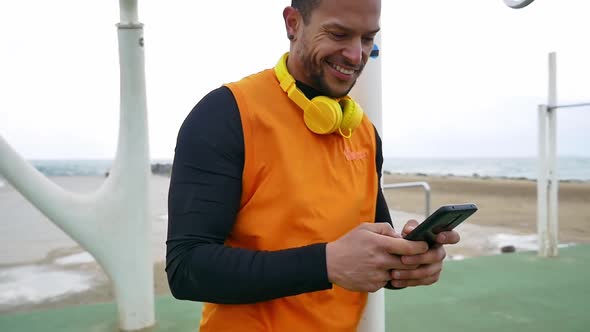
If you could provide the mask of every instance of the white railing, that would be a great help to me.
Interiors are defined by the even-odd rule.
[[[431,188],[427,182],[403,182],[405,183],[387,184],[383,185],[383,189],[397,189],[404,188],[421,187],[424,189],[425,199],[424,213],[426,219],[430,214],[430,198]]]

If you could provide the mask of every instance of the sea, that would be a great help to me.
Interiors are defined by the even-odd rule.
[[[537,180],[539,168],[539,159],[531,158],[384,158],[383,170],[394,173],[411,174],[443,175],[520,179]],[[557,175],[560,180],[565,181],[590,181],[590,157],[558,157],[557,162]]]
[[[523,179],[536,180],[538,171],[538,158],[384,158],[383,170],[391,173],[410,174],[441,175]],[[30,162],[41,172],[48,176],[102,176],[107,173],[112,165],[113,160],[31,160]],[[557,161],[557,173],[560,180],[567,181],[590,181],[590,157],[559,157]],[[151,164],[170,164],[172,160],[166,159],[154,159]],[[6,181],[0,176],[0,186],[4,186]]]

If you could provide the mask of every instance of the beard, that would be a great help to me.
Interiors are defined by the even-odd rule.
[[[332,87],[328,81],[327,73],[326,75],[323,65],[328,65],[325,61],[321,60],[320,63],[315,63],[310,52],[309,53],[305,44],[304,44],[301,51],[299,53],[304,69],[306,72],[311,86],[323,95],[334,98],[340,98],[346,96],[354,86],[356,84],[357,78],[343,91],[336,91],[337,87]],[[363,72],[364,64],[362,64],[358,71],[358,75]],[[357,66],[345,63],[351,67],[355,67]]]

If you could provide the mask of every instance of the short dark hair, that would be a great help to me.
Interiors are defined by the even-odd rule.
[[[291,4],[291,8],[292,7],[298,10],[302,16],[304,23],[304,24],[308,24],[310,19],[311,13],[312,11],[320,5],[321,0],[292,0]]]

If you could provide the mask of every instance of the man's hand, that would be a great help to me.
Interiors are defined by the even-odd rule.
[[[428,246],[426,242],[420,241],[410,241],[403,239],[401,235],[395,232],[388,223],[365,223],[358,226],[337,240],[327,244],[326,251],[328,278],[330,282],[352,291],[374,292],[385,286],[388,281],[392,279],[391,270],[400,271],[417,269],[419,263],[404,263],[400,257],[419,257],[428,253]]]
[[[459,242],[460,238],[459,234],[454,231],[447,231],[437,234],[436,239],[437,244],[431,247],[427,252],[416,255],[402,255],[401,262],[405,265],[418,265],[418,269],[410,270],[393,269],[391,272],[391,284],[397,288],[401,288],[411,286],[430,285],[438,281],[443,264],[442,262],[446,255],[446,251],[443,247],[444,244],[455,244]],[[419,223],[415,220],[410,220],[404,227],[401,235],[405,236],[411,232]]]

